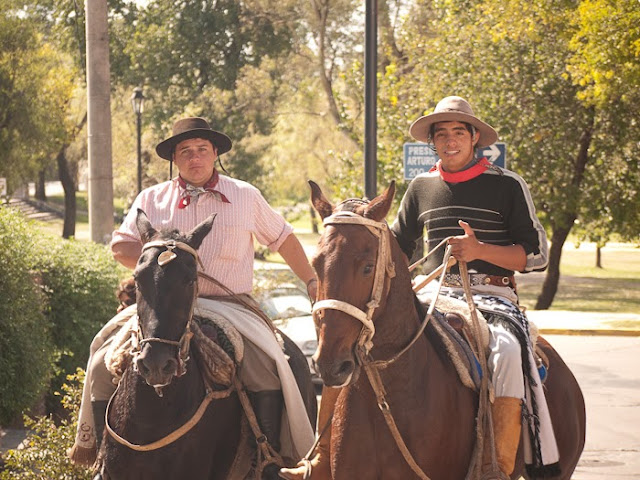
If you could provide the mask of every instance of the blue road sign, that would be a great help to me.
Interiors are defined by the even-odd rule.
[[[404,172],[404,180],[411,180],[420,174],[428,171],[437,163],[438,159],[436,152],[431,145],[423,143],[405,143],[403,148],[404,154],[403,158]],[[502,142],[498,142],[479,151],[479,155],[486,157],[492,163],[502,168],[506,168],[506,144]]]

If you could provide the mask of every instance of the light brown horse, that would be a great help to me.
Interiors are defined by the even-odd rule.
[[[367,219],[369,225],[331,222],[325,226],[313,264],[318,276],[318,301],[324,303],[317,316],[319,344],[314,360],[326,385],[343,387],[336,405],[331,428],[331,468],[333,479],[381,479],[388,480],[421,478],[408,465],[391,433],[373,389],[356,352],[369,345],[369,359],[387,360],[403,350],[419,330],[422,320],[413,290],[407,260],[384,222],[389,211],[395,190],[394,184],[370,202],[357,199],[348,200],[335,207],[326,199],[317,185],[310,181],[313,205],[323,219],[337,212],[348,212]],[[420,335],[411,347],[380,373],[389,409],[408,451],[422,471],[433,480],[465,478],[474,449],[478,397],[475,392],[463,386],[434,328],[428,323],[424,335]],[[585,437],[585,412],[583,396],[573,375],[555,350],[543,339],[538,340],[550,363],[546,393],[560,455],[561,474],[555,478],[569,480],[583,449]],[[512,478],[526,476],[521,447]],[[364,312],[374,309],[369,327],[363,313],[349,312],[346,303]],[[373,280],[380,269],[387,269],[380,286]],[[370,302],[377,290],[381,292],[378,306]],[[342,306],[329,306],[329,300]],[[383,237],[388,247],[381,248]]]

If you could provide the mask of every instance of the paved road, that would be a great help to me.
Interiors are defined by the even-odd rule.
[[[587,412],[587,436],[585,449],[572,479],[577,480],[640,479],[640,370],[640,337],[545,335],[572,370],[583,390]]]

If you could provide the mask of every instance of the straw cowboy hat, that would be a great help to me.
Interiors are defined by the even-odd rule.
[[[205,119],[198,117],[189,117],[178,120],[174,123],[172,131],[172,136],[156,145],[156,152],[162,158],[168,160],[172,160],[172,156],[175,146],[182,141],[193,138],[202,138],[210,140],[217,149],[220,156],[231,149],[232,143],[229,137],[222,133],[213,130]]]
[[[480,136],[476,146],[482,148],[490,145],[494,143],[498,140],[498,134],[491,126],[476,118],[471,107],[467,101],[460,97],[456,96],[450,96],[441,100],[436,106],[433,113],[419,118],[412,124],[409,130],[411,136],[417,140],[427,143],[431,142],[431,126],[436,123],[440,122],[455,121],[467,123],[473,125],[477,130]]]

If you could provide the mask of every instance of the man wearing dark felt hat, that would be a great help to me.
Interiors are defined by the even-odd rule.
[[[254,240],[280,254],[292,270],[306,284],[309,297],[315,300],[316,292],[315,274],[291,225],[269,205],[257,188],[248,183],[219,173],[215,166],[217,157],[232,150],[232,142],[228,136],[213,129],[204,118],[188,117],[175,121],[171,136],[157,145],[156,152],[162,158],[176,164],[178,175],[170,180],[145,189],[138,195],[121,226],[113,234],[111,248],[115,259],[128,268],[134,268],[141,253],[142,242],[136,226],[137,209],[143,210],[154,227],[189,231],[215,212],[216,216],[213,228],[203,241],[198,251],[207,275],[214,278],[224,287],[199,278],[199,297],[196,308],[210,309],[217,307],[223,312],[233,307],[235,315],[241,315],[244,322],[258,322],[264,331],[264,321],[237,302],[232,302],[229,291],[249,304],[257,306],[251,295],[253,284]],[[250,395],[259,425],[273,447],[286,449],[281,455],[301,459],[313,442],[313,431],[307,417],[299,391],[290,387],[291,372],[274,335],[268,331],[259,338],[245,338],[244,356],[239,375]],[[83,404],[90,397],[96,427],[87,439],[86,428],[76,437],[76,446],[95,448],[100,439],[106,405],[115,387],[104,363],[105,348],[98,338],[104,342],[104,329],[115,322],[121,324],[136,311],[130,308],[123,311],[103,328],[94,341],[87,371],[86,396],[83,392]],[[268,478],[277,478],[277,466],[271,465],[265,471]],[[280,431],[283,412],[288,416],[287,431]],[[85,411],[83,419],[85,424],[91,420]]]

